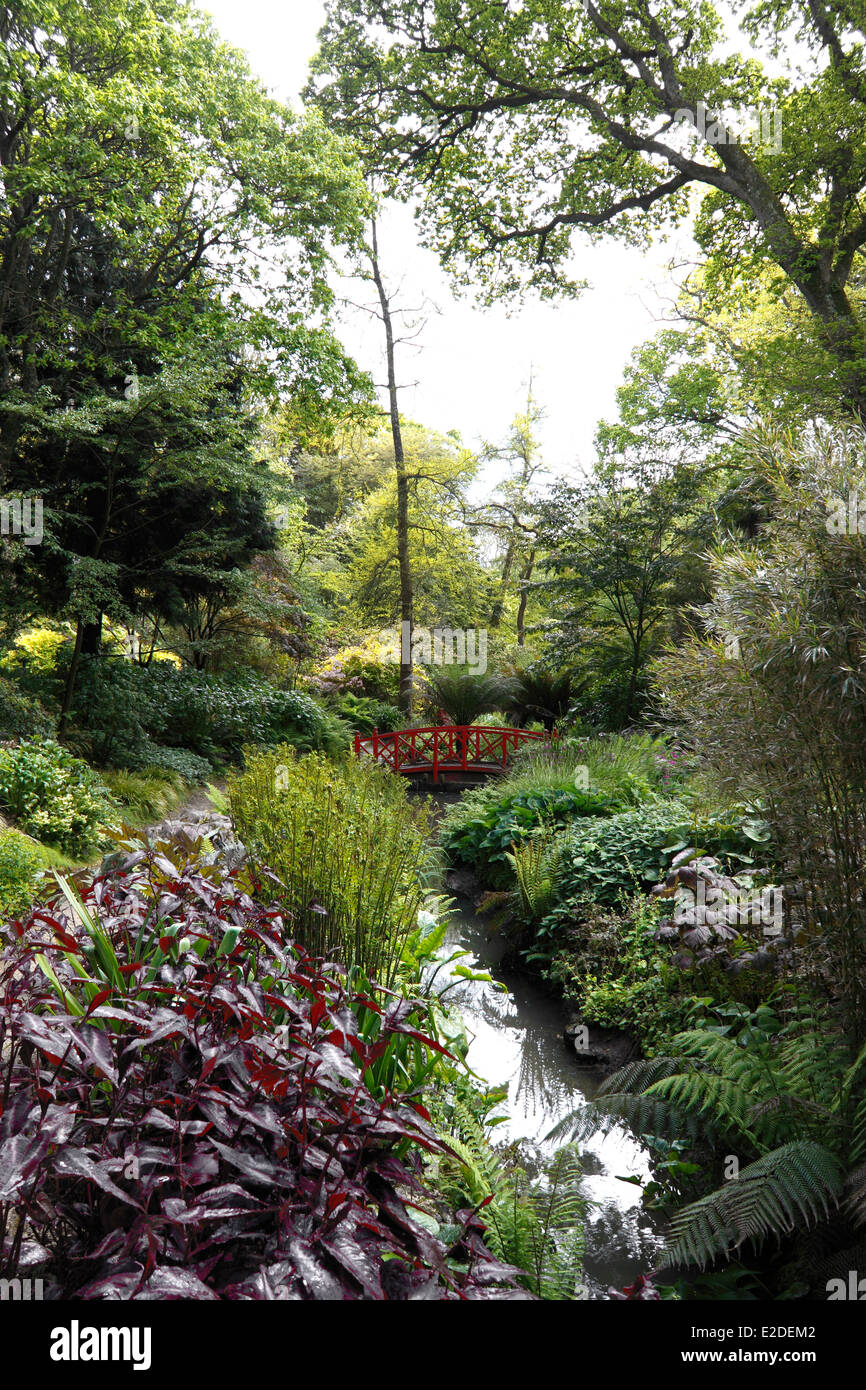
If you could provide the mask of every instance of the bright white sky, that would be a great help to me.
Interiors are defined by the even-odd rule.
[[[599,419],[615,417],[615,391],[632,348],[655,333],[664,307],[660,296],[671,296],[674,287],[665,267],[677,248],[660,242],[648,251],[631,250],[608,241],[599,247],[575,240],[574,272],[593,286],[576,301],[541,304],[537,299],[507,313],[504,308],[483,309],[452,294],[434,256],[418,247],[410,214],[400,208],[380,233],[380,257],[390,287],[404,281],[404,302],[411,308],[431,299],[440,312],[430,314],[416,350],[404,351],[397,369],[401,382],[418,382],[401,393],[402,413],[436,430],[458,429],[468,447],[504,439],[513,414],[525,408],[527,380],[533,372],[536,399],[548,413],[541,434],[546,467],[559,474],[589,467],[593,459],[592,439]],[[324,13],[321,0],[198,0],[202,8],[210,12],[224,38],[246,52],[253,70],[278,99],[297,106]],[[341,336],[349,352],[381,383],[383,376],[380,324],[360,314],[348,313]]]

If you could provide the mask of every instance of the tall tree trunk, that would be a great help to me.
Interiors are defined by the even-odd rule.
[[[640,666],[640,658],[643,638],[642,633],[639,629],[633,641],[633,656],[624,715],[624,726],[630,725],[633,715],[638,675]]]
[[[103,616],[100,612],[96,621],[86,623],[83,630],[81,652],[85,656],[99,657],[101,650]]]
[[[373,278],[378,294],[385,331],[389,406],[397,487],[397,553],[400,583],[401,638],[400,681],[400,701],[406,714],[411,716],[413,703],[413,671],[411,648],[414,617],[414,600],[409,548],[409,518],[408,505],[409,493],[398,404],[393,326],[390,303],[380,271],[378,255],[377,227],[375,217],[372,222],[372,239],[371,262]]]
[[[62,740],[65,734],[73,697],[82,648],[85,626],[82,621],[78,620],[76,628],[76,636],[65,683],[61,709],[57,727],[58,737]]]
[[[78,619],[76,629],[76,637],[65,684],[58,725],[58,736],[61,740],[66,733],[79,668],[82,655],[99,657],[101,645],[102,616],[101,612],[97,622],[88,623]]]
[[[521,575],[521,582],[522,586],[517,616],[517,644],[521,647],[525,645],[525,615],[528,598],[528,592],[526,586],[531,578],[534,567],[536,552],[534,548],[530,553]]]
[[[513,537],[510,536],[505,554],[499,584],[499,591],[492,607],[489,622],[490,627],[494,629],[499,627],[502,619],[511,571],[513,566],[515,547]]]

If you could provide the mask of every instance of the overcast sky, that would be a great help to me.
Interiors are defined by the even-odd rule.
[[[598,421],[615,415],[615,391],[632,349],[657,331],[665,297],[674,291],[665,267],[680,245],[659,243],[648,251],[631,250],[609,242],[597,247],[575,238],[574,272],[593,286],[577,300],[554,304],[529,301],[517,309],[485,309],[452,294],[434,256],[418,247],[410,214],[402,208],[389,219],[380,237],[380,257],[391,284],[403,281],[408,306],[432,300],[440,312],[429,314],[418,351],[404,352],[398,367],[400,381],[419,383],[401,392],[402,413],[437,430],[457,429],[468,446],[504,438],[513,415],[525,406],[526,384],[532,371],[536,397],[548,414],[541,432],[545,462],[550,471],[562,474],[592,464],[592,439]],[[297,107],[324,12],[319,0],[199,0],[226,39],[246,52],[253,70],[276,97]],[[349,312],[341,337],[356,359],[381,382],[381,325]]]

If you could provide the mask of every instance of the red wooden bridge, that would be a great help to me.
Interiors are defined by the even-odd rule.
[[[557,736],[556,730],[551,734],[515,728],[461,725],[441,725],[381,733],[375,729],[370,736],[355,734],[355,753],[358,758],[371,757],[399,773],[413,777],[431,777],[434,784],[443,781],[464,781],[497,773],[507,766],[509,758],[521,745],[531,741],[546,741]]]

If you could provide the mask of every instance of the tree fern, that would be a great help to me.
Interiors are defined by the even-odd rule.
[[[550,1137],[582,1139],[624,1120],[639,1133],[701,1136],[719,1146],[720,1138],[757,1157],[722,1187],[679,1211],[671,1222],[664,1264],[693,1263],[703,1266],[751,1241],[757,1245],[771,1235],[781,1236],[824,1219],[841,1198],[846,1167],[861,1162],[866,1151],[866,1049],[845,1069],[841,1039],[816,1029],[786,1037],[742,1040],[698,1029],[673,1038],[674,1055],[630,1063],[606,1081],[593,1101],[559,1123]],[[859,1222],[866,1222],[866,1164],[848,1178],[845,1209]]]
[[[846,1183],[845,1204],[845,1211],[852,1217],[856,1226],[866,1224],[866,1164],[862,1164],[849,1173]]]
[[[548,1134],[547,1139],[558,1141],[567,1138],[573,1141],[584,1141],[595,1133],[607,1133],[618,1124],[626,1123],[638,1132],[662,1135],[689,1133],[694,1137],[698,1132],[698,1121],[659,1095],[655,1088],[658,1082],[680,1073],[683,1065],[682,1058],[657,1057],[652,1059],[630,1062],[603,1082],[595,1098],[559,1121]]]
[[[696,1264],[701,1267],[749,1241],[758,1245],[768,1236],[790,1234],[800,1224],[811,1224],[830,1213],[831,1207],[837,1205],[843,1189],[843,1168],[838,1158],[816,1142],[793,1141],[762,1156],[719,1189],[680,1210],[672,1220],[661,1265]]]

